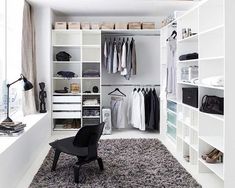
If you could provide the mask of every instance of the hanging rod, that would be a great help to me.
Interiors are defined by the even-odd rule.
[[[143,87],[160,87],[160,84],[104,84],[100,85],[105,87],[108,86],[113,86],[117,87],[128,86]]]
[[[103,35],[108,36],[118,36],[123,37],[128,36],[126,37],[131,36],[160,36],[160,34],[129,34],[115,33],[106,33]]]

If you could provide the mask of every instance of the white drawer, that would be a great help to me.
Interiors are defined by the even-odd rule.
[[[53,103],[81,103],[81,96],[53,96]]]
[[[70,111],[68,110],[72,111],[76,111],[81,110],[81,104],[53,104],[53,111]]]
[[[53,118],[56,119],[68,119],[66,118],[70,119],[68,118],[74,119],[72,118],[76,119],[81,118],[81,112],[53,112]]]

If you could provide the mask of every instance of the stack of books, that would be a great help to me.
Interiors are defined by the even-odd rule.
[[[0,136],[17,136],[24,132],[24,127],[27,125],[22,123],[23,122],[14,122],[8,123],[2,122],[0,125]]]

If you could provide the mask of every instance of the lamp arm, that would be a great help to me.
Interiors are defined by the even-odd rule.
[[[20,81],[24,78],[21,77],[20,78],[13,82],[9,84],[7,84],[8,89],[11,85],[12,85],[19,81]]]

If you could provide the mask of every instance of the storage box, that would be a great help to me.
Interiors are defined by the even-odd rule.
[[[57,29],[67,29],[67,26],[66,22],[55,22],[55,24],[54,28]]]
[[[192,106],[196,108],[198,108],[198,88],[182,88],[183,94],[183,98],[182,102],[185,104]]]
[[[115,29],[127,29],[127,25],[129,24],[125,23],[117,22],[119,23],[115,23]]]
[[[90,23],[86,22],[82,22],[84,23],[81,23],[81,29],[90,29]]]
[[[114,23],[103,23],[102,25],[102,29],[114,29]]]
[[[80,22],[68,22],[68,29],[80,29]]]
[[[128,25],[128,29],[141,29],[141,22],[129,22]]]
[[[155,29],[155,23],[153,22],[143,22],[142,25],[142,29]]]
[[[91,23],[91,29],[96,30],[100,29],[101,25],[98,23]]]

